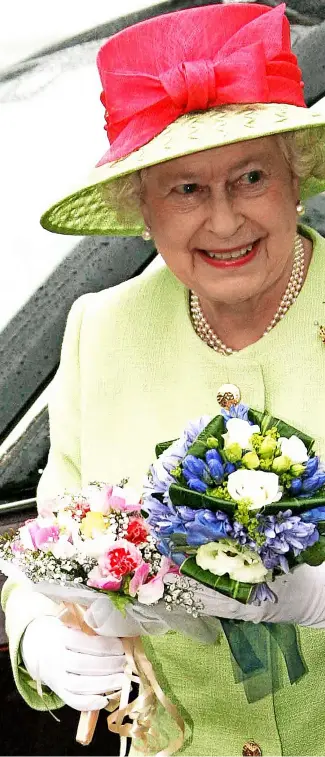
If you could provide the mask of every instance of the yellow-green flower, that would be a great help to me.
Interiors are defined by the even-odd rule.
[[[94,534],[106,531],[107,526],[103,514],[100,512],[95,512],[89,511],[83,519],[80,528],[81,532],[85,538],[93,538]]]

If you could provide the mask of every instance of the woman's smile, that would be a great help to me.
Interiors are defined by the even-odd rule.
[[[257,241],[246,246],[239,247],[232,250],[204,250],[198,249],[197,251],[204,261],[215,268],[237,268],[251,262],[257,253],[258,249],[259,239]]]

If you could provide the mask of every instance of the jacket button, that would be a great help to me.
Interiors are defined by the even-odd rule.
[[[243,747],[242,751],[242,755],[245,757],[261,757],[262,753],[262,751],[260,747],[256,742],[252,741],[246,741]]]

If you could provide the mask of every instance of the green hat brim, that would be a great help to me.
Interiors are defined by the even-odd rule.
[[[179,118],[148,143],[132,153],[121,159],[95,168],[83,186],[50,207],[41,217],[41,225],[51,232],[76,235],[91,235],[136,236],[141,235],[144,227],[142,220],[134,218],[134,213],[122,215],[118,200],[114,201],[114,191],[109,192],[110,201],[104,197],[103,187],[109,182],[113,191],[114,181],[142,169],[183,156],[237,142],[246,141],[284,132],[325,126],[325,97],[316,105],[310,108],[305,108],[284,104],[258,104],[243,106],[226,106],[221,108],[187,114]],[[313,176],[301,181],[301,198],[305,199],[325,191],[325,180]]]

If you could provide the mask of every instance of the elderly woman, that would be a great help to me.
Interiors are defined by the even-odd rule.
[[[74,304],[68,319],[60,367],[54,382],[50,406],[51,451],[39,488],[40,498],[95,481],[118,481],[126,477],[138,488],[152,459],[157,440],[177,438],[189,418],[215,411],[218,386],[228,382],[239,388],[244,402],[262,411],[266,409],[317,439],[318,452],[325,457],[325,349],[321,328],[324,323],[324,241],[314,230],[297,224],[303,209],[301,198],[322,190],[325,171],[323,144],[325,114],[305,108],[299,67],[290,49],[289,28],[282,5],[272,10],[260,5],[211,5],[160,16],[120,32],[105,44],[98,56],[110,147],[86,185],[50,209],[41,220],[46,229],[62,233],[151,235],[161,257],[140,276],[113,289],[83,296]],[[291,686],[285,679],[283,687],[249,704],[242,685],[235,682],[226,638],[215,644],[201,644],[179,633],[145,637],[145,648],[162,688],[183,714],[187,730],[183,755],[320,755],[324,753],[325,590],[323,569],[305,567],[278,582],[278,604],[264,602],[261,607],[245,606],[215,593],[214,615],[242,620],[297,623],[308,673]],[[105,707],[105,693],[120,687],[124,659],[119,639],[92,638],[62,628],[53,602],[39,595],[36,601],[24,588],[7,583],[4,593],[15,680],[26,701],[40,709],[67,703],[82,710]],[[37,694],[34,680],[40,680],[51,689]]]

